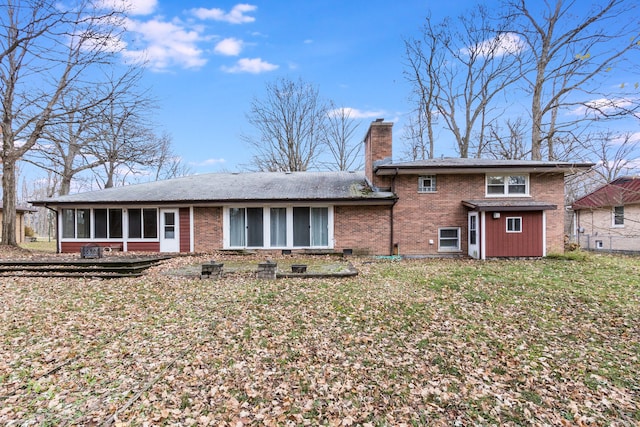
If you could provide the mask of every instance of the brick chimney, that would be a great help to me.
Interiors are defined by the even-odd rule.
[[[365,174],[370,183],[376,188],[388,186],[388,180],[381,177],[376,177],[374,173],[376,166],[392,162],[392,122],[386,122],[381,118],[372,122],[364,140],[365,146]]]

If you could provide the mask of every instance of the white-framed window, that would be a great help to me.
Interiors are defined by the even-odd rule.
[[[453,252],[460,251],[460,227],[443,227],[438,230],[439,237],[438,238],[439,247],[439,251],[448,252]]]
[[[520,197],[529,195],[529,174],[498,175],[496,174],[486,175],[486,194],[488,197],[495,196]]]
[[[595,244],[596,249],[602,249],[604,248],[603,241],[601,240],[597,240],[596,239]]]
[[[61,210],[62,224],[62,239],[122,239],[124,232],[124,210],[120,208],[65,208]],[[143,209],[128,209],[128,238],[157,238],[157,208],[147,208]]]
[[[522,231],[522,218],[520,217],[507,217],[506,220],[506,232],[509,233],[521,233]]]
[[[224,246],[230,248],[330,248],[333,242],[333,208],[325,206],[261,206],[259,207],[226,207],[224,213]]]
[[[128,211],[128,237],[135,239],[137,238],[142,239],[158,239],[158,209],[154,208],[130,208]]]
[[[612,223],[613,227],[624,227],[624,206],[615,206],[614,208],[613,206],[612,219]]]
[[[427,175],[425,176],[420,176],[418,179],[418,193],[431,193],[436,192],[436,175]]]
[[[91,209],[87,208],[77,209],[62,209],[62,238],[76,239],[91,239]]]

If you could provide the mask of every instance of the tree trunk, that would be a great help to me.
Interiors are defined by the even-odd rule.
[[[16,174],[15,165],[16,161],[8,156],[3,159],[3,173],[2,177],[3,199],[2,234],[2,245],[17,246],[16,235]]]

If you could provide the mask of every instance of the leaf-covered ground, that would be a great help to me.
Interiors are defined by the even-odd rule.
[[[216,282],[166,275],[166,270],[179,269],[204,260],[187,257],[173,259],[153,268],[143,278],[106,280],[26,278],[1,278],[0,285],[0,424],[5,425],[361,425],[638,425],[640,416],[640,259],[590,255],[582,260],[489,261],[445,260],[383,261],[357,258],[353,261],[360,272],[358,277],[341,279],[287,279],[260,282],[249,275],[233,275]]]

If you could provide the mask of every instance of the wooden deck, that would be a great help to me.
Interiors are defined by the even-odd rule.
[[[23,277],[94,277],[103,278],[136,277],[141,276],[145,270],[163,260],[171,258],[171,256],[139,256],[133,257],[121,256],[112,256],[94,259],[72,258],[60,258],[54,257],[50,258],[34,259],[0,260],[0,277],[18,276]]]

